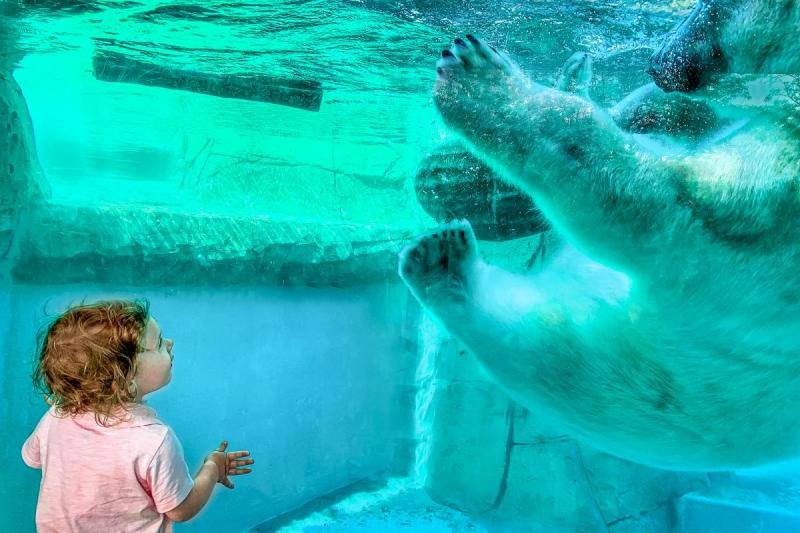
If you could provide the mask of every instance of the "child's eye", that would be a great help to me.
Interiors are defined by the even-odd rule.
[[[163,343],[163,338],[160,337],[159,340],[158,348],[160,349],[162,347]]]

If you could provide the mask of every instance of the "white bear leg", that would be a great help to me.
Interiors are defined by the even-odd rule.
[[[648,257],[648,253],[660,253],[665,231],[673,232],[675,224],[683,222],[678,201],[679,191],[675,184],[680,173],[639,147],[633,137],[622,131],[604,111],[585,99],[533,83],[505,56],[471,35],[467,41],[458,40],[452,48],[443,52],[437,70],[439,74],[435,89],[435,101],[446,123],[465,137],[469,143],[492,162],[501,165],[510,179],[533,195],[541,208],[553,223],[592,255],[626,268]]]
[[[417,238],[400,253],[400,274],[422,304],[457,338],[466,345],[494,379],[520,404],[567,427],[574,435],[607,452],[657,467],[685,469],[723,469],[762,462],[767,458],[784,457],[797,441],[796,432],[787,438],[764,428],[773,427],[775,420],[788,420],[786,410],[795,405],[796,377],[792,377],[789,388],[771,386],[776,383],[787,383],[787,371],[780,365],[750,364],[750,350],[732,349],[720,358],[720,346],[728,347],[730,340],[685,328],[630,294],[627,279],[567,247],[536,277],[515,275],[481,261],[468,223],[457,221]]]
[[[517,275],[489,265],[481,260],[469,225],[465,222],[454,222],[417,238],[401,252],[399,269],[402,277],[422,304],[433,313],[454,336],[464,343],[490,373],[512,396],[529,408],[556,418],[604,449],[613,450],[615,438],[626,447],[639,445],[636,435],[646,430],[654,410],[666,419],[679,416],[673,373],[646,355],[651,349],[651,332],[638,316],[634,325],[627,301],[627,286],[620,276],[589,262],[561,264],[556,259],[551,265],[552,271],[535,277]]]

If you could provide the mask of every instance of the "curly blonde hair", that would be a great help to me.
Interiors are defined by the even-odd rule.
[[[127,411],[127,405],[136,399],[136,390],[130,388],[136,372],[137,355],[144,347],[144,334],[149,318],[149,303],[145,300],[112,300],[79,305],[70,308],[41,330],[38,340],[39,353],[33,374],[34,385],[63,416],[93,412],[98,423],[107,426],[118,423]]]

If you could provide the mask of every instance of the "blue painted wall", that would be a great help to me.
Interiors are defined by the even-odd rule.
[[[303,504],[317,496],[363,478],[401,472],[407,468],[408,447],[412,445],[412,406],[408,387],[413,383],[415,362],[414,345],[403,340],[407,298],[404,287],[388,285],[346,290],[312,289],[117,290],[109,287],[8,287],[0,293],[2,388],[3,441],[0,445],[0,458],[6,467],[0,471],[0,531],[32,531],[40,472],[27,468],[19,457],[19,448],[45,409],[45,404],[33,394],[29,378],[36,330],[44,321],[44,308],[51,314],[85,298],[144,296],[150,299],[152,315],[160,322],[165,335],[175,340],[173,382],[147,400],[177,432],[193,473],[205,454],[226,438],[234,449],[248,448],[257,461],[253,475],[237,478],[235,491],[218,487],[210,505],[193,521],[177,526],[178,531],[240,531]]]

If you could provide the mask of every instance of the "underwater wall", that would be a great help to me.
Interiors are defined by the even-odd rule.
[[[46,196],[47,186],[36,156],[32,122],[21,89],[13,77],[12,71],[16,62],[21,58],[22,54],[16,45],[16,28],[11,17],[16,15],[16,2],[6,2],[0,8],[0,126],[2,130],[0,137],[0,227],[0,282],[7,281],[8,270],[13,258],[13,248],[15,237],[22,215],[31,204],[43,202]]]
[[[252,475],[236,480],[236,490],[218,493],[200,518],[179,526],[184,531],[241,531],[270,518],[292,510],[321,495],[362,480],[405,474],[413,458],[412,423],[414,358],[413,344],[403,341],[405,306],[394,305],[403,298],[399,287],[364,287],[345,292],[338,289],[289,290],[274,288],[167,289],[100,286],[15,285],[10,296],[11,333],[4,342],[3,405],[11,417],[5,418],[2,458],[7,467],[2,474],[10,479],[0,513],[0,528],[4,531],[33,531],[33,516],[40,473],[22,464],[18,451],[46,407],[41,397],[32,393],[29,375],[34,339],[45,310],[58,310],[85,297],[147,296],[165,333],[175,340],[173,378],[167,387],[149,397],[149,403],[179,435],[190,470],[194,471],[205,454],[225,438],[235,447],[248,448],[258,463]]]

